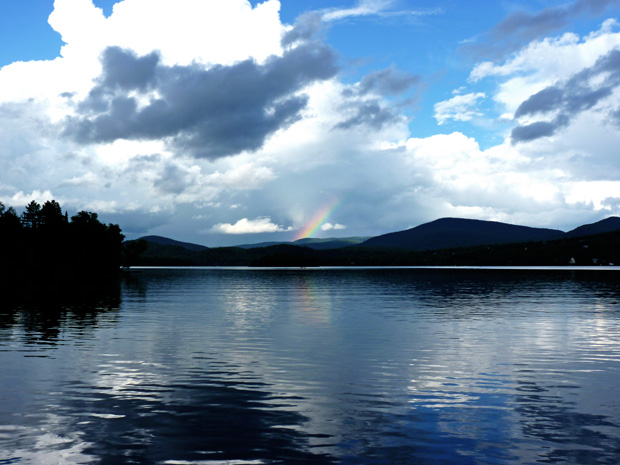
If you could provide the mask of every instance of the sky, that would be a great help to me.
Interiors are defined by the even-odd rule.
[[[567,230],[620,213],[620,0],[500,0],[496,1],[420,0],[9,0],[0,6],[0,127],[0,202],[21,211],[28,202],[56,199],[70,215],[82,210],[97,212],[101,221],[118,224],[128,239],[154,234],[213,247],[314,237],[373,236],[406,229],[443,217],[461,217]]]

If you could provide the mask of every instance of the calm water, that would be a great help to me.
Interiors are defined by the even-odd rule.
[[[544,463],[617,465],[620,460],[620,271],[603,272],[474,270],[276,270],[193,269],[187,270],[142,270],[130,274],[119,287],[85,298],[22,299],[2,306],[0,320],[0,464],[50,464],[64,463],[141,464],[527,464]]]

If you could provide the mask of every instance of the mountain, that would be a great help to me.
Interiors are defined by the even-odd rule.
[[[137,244],[145,244],[145,247],[137,245],[138,252],[132,252],[140,257],[131,260],[136,264],[136,260],[142,264],[147,265],[166,265],[173,266],[190,265],[195,264],[195,257],[201,253],[210,250],[208,247],[196,244],[178,241],[165,237],[152,235],[150,236],[145,236],[133,241],[126,241],[125,245],[128,250],[135,248]]]
[[[176,246],[184,248],[193,251],[200,251],[208,249],[208,247],[202,245],[191,243],[178,241],[168,238],[154,235],[150,235],[139,238],[139,240],[143,240],[147,242],[150,242],[166,246]]]
[[[361,246],[370,247],[399,248],[414,251],[435,250],[462,247],[470,247],[474,246],[550,240],[561,238],[566,234],[559,230],[529,227],[489,221],[455,218],[443,218],[403,231],[391,233],[375,237],[363,242]]]
[[[592,224],[583,225],[573,230],[566,233],[566,237],[578,237],[599,234],[620,230],[620,217],[610,217]]]

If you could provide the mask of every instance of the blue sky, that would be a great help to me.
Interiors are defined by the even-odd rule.
[[[191,0],[26,0],[0,3],[0,38],[6,45],[0,52],[0,173],[0,201],[19,209],[31,200],[57,199],[70,213],[84,209],[98,212],[105,221],[118,223],[129,238],[157,234],[211,246],[293,239],[320,217],[314,237],[370,236],[408,228],[445,216],[475,218],[567,230],[620,213],[620,162],[613,149],[620,141],[620,0],[442,1],[384,0],[303,1]]]

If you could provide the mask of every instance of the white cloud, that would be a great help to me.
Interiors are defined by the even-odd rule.
[[[66,98],[59,97],[61,93],[70,92],[83,96],[91,89],[93,80],[101,71],[99,56],[107,46],[118,46],[133,50],[139,54],[146,54],[155,50],[159,51],[166,65],[201,63],[206,65],[234,63],[251,57],[262,62],[270,55],[281,53],[280,39],[284,28],[279,19],[280,3],[276,0],[268,0],[253,8],[247,0],[211,1],[181,0],[173,2],[166,0],[125,0],[114,5],[113,14],[108,18],[88,0],[56,0],[49,22],[65,42],[57,59],[50,61],[17,62],[0,69],[0,101],[17,101],[35,98],[51,102],[50,113],[66,113],[71,110],[65,106]]]
[[[423,139],[409,139],[406,143],[405,162],[409,164],[411,171],[423,171],[426,179],[432,181],[423,190],[443,197],[453,205],[471,206],[484,205],[500,210],[513,211],[527,203],[530,207],[534,201],[540,209],[545,203],[554,202],[557,191],[554,178],[549,179],[551,173],[545,170],[539,171],[531,168],[531,161],[508,144],[504,144],[482,151],[475,140],[460,133],[454,133],[447,135],[438,135]]]
[[[257,189],[263,186],[270,181],[274,180],[276,176],[272,168],[266,167],[253,162],[247,162],[233,168],[223,173],[217,171],[207,176],[207,182],[211,184],[229,188],[245,189]]]
[[[24,207],[33,200],[38,203],[41,204],[47,201],[55,199],[55,198],[51,191],[48,190],[44,191],[35,190],[27,194],[22,191],[17,192],[11,196],[0,196],[0,201],[6,205],[14,207]]]
[[[503,106],[505,112],[513,114],[519,105],[530,96],[548,86],[568,78],[583,69],[592,66],[598,59],[612,50],[620,47],[620,32],[614,32],[618,25],[615,20],[605,21],[600,29],[584,37],[580,37],[573,33],[567,33],[560,36],[533,42],[500,65],[484,62],[476,65],[470,74],[470,81],[474,83],[486,78],[500,79],[499,89],[493,96],[494,100]]]
[[[172,2],[168,0],[127,0],[115,6],[113,15],[109,18],[109,32],[117,45],[130,48],[143,55],[153,50],[160,50],[166,64],[189,64],[193,62],[229,64],[252,57],[261,62],[270,55],[281,53],[280,41],[283,30],[279,17],[280,2],[276,0],[269,0],[259,3],[254,9],[248,0],[207,1],[179,0]],[[135,25],[140,23],[140,34],[135,33]],[[148,20],[145,20],[145,11],[148,11]]]
[[[436,103],[434,106],[434,115],[439,125],[443,125],[446,121],[451,119],[457,121],[469,121],[474,117],[483,115],[476,108],[478,100],[486,98],[486,94],[483,92],[473,92],[467,94],[457,95],[450,99]]]
[[[321,228],[322,231],[339,230],[345,230],[346,226],[339,224],[338,223],[334,224],[327,222],[322,225]]]
[[[331,21],[344,19],[349,17],[373,15],[379,14],[394,4],[394,0],[359,0],[357,5],[355,7],[342,9],[334,9],[324,12],[323,17],[324,21]]]
[[[193,62],[228,64],[251,57],[261,61],[271,54],[280,52],[280,40],[282,29],[279,19],[280,2],[276,0],[268,0],[253,8],[247,0],[208,1],[178,0],[173,3],[167,0],[126,0],[115,4],[112,15],[105,19],[101,10],[93,6],[90,0],[56,0],[54,10],[49,20],[51,26],[60,33],[66,45],[62,48],[62,56],[67,58],[88,57],[91,61],[105,46],[116,45],[134,50],[139,54],[145,54],[158,49],[167,64],[189,64]],[[139,34],[135,29],[139,23]]]
[[[94,200],[82,203],[79,209],[82,209],[99,213],[116,213],[120,210],[118,202],[114,200],[110,201],[100,200]],[[130,211],[134,210],[131,205],[125,205],[123,210]]]
[[[98,184],[98,179],[94,173],[89,172],[79,176],[75,176],[63,182],[59,185],[63,187],[70,186],[92,186]]]
[[[253,220],[249,220],[246,218],[241,219],[234,224],[227,223],[214,225],[210,232],[228,234],[247,234],[272,233],[292,230],[289,228],[284,228],[271,222],[270,218],[267,217],[263,218],[258,218]]]
[[[417,16],[421,15],[436,14],[442,10],[437,9],[425,10],[394,10],[391,8],[399,3],[395,0],[359,0],[357,4],[352,8],[334,9],[329,9],[324,11],[322,16],[323,20],[328,22],[342,20],[349,18],[363,16],[405,16],[412,15]]]
[[[620,181],[579,181],[567,185],[566,190],[567,192],[566,199],[569,204],[583,203],[590,204],[597,209],[601,209],[605,207],[605,201],[610,198],[620,197]]]

